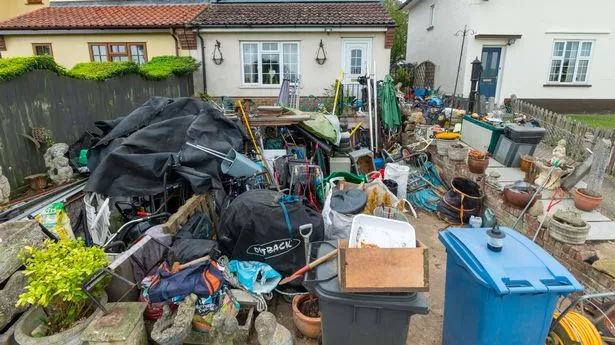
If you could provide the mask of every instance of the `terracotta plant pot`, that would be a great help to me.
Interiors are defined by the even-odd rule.
[[[519,167],[521,171],[525,172],[529,172],[531,169],[534,163],[534,159],[532,156],[526,155],[522,155],[520,158],[520,165]]]
[[[483,159],[479,159],[469,156],[468,159],[468,167],[470,171],[471,172],[477,174],[484,174],[484,173],[487,168],[489,164],[489,159],[490,158],[486,157]]]
[[[534,189],[527,191],[522,191],[514,189],[508,188],[504,188],[504,194],[505,200],[512,205],[516,207],[521,209],[525,208],[531,199],[535,191]],[[541,199],[541,194],[539,193],[532,203],[532,204]]]
[[[574,203],[576,208],[582,211],[590,212],[596,209],[601,203],[603,199],[602,195],[596,192],[589,191],[584,188],[579,188],[575,190],[574,199]]]
[[[47,182],[47,174],[43,173],[41,174],[31,175],[24,178],[24,180],[28,183],[31,190],[36,191],[40,191],[46,188],[48,183]]]
[[[293,320],[295,325],[300,332],[305,336],[311,338],[318,338],[321,332],[321,317],[310,317],[303,314],[300,310],[300,306],[305,302],[309,300],[314,299],[318,300],[317,296],[307,294],[309,295],[298,295],[294,297],[292,302]]]

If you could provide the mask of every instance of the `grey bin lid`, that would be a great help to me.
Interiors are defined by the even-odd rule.
[[[365,193],[361,190],[357,189],[349,189],[341,191],[335,191],[331,198],[331,209],[339,213],[346,214],[357,214],[361,212],[364,208],[367,202],[367,197]]]
[[[427,314],[429,310],[426,298],[423,293],[402,293],[380,294],[352,293],[345,293],[341,292],[339,283],[337,257],[316,267],[312,272],[308,272],[304,285],[321,299],[326,302],[330,302],[350,305],[359,308],[375,308],[385,310],[389,310],[406,311],[413,314]],[[317,248],[317,256],[320,257],[334,250],[337,246],[337,241],[313,242],[314,248]]]

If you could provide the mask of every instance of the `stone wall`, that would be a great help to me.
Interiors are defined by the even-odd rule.
[[[590,242],[583,245],[571,245],[560,242],[550,237],[544,224],[543,228],[535,242],[542,247],[567,268],[585,287],[586,293],[606,292],[615,290],[615,279],[608,275],[595,269],[587,260],[596,255],[597,251]],[[470,173],[465,162],[455,162],[444,156],[438,155],[434,147],[429,149],[432,155],[432,161],[438,168],[443,178],[450,182],[455,177],[463,177],[471,179],[479,184],[485,196],[484,205],[494,211],[500,225],[511,227],[519,216],[521,210],[505,202],[502,192],[485,183],[485,175],[479,175]],[[540,221],[538,217],[526,213],[521,223],[517,226],[517,230],[529,238],[533,238],[538,228]]]

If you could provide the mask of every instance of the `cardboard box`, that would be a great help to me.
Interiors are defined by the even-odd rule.
[[[428,248],[417,239],[417,248],[348,248],[348,240],[338,240],[339,251],[338,258],[338,274],[341,291],[346,293],[421,292],[429,291]]]

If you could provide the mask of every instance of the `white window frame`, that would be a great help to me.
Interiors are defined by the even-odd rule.
[[[435,4],[432,4],[430,7],[429,24],[427,28],[427,30],[432,30],[435,24]]]
[[[279,88],[284,78],[284,57],[283,44],[297,44],[297,79],[301,74],[301,45],[299,41],[240,41],[241,69],[241,83],[243,87],[262,88]],[[258,68],[259,83],[245,83],[244,55],[243,53],[245,44],[257,44]],[[278,53],[280,57],[280,72],[279,70],[280,78],[279,77],[280,83],[276,84],[264,84],[263,81],[262,56],[263,53],[273,53]],[[278,51],[263,51],[263,44],[267,44],[270,43],[278,43]]]
[[[556,85],[583,85],[589,83],[590,72],[593,54],[595,47],[595,40],[564,39],[558,39],[553,41],[553,42],[550,54],[547,77],[547,84]],[[577,42],[579,44],[576,57],[572,82],[564,82],[560,81],[563,73],[563,65],[565,58],[566,47],[571,42]],[[584,81],[576,81],[579,70],[579,61],[584,60],[588,61],[586,76]],[[551,81],[551,72],[554,60],[560,61],[559,73],[556,81]],[[582,47],[584,43],[591,43],[591,48],[589,56],[581,56]],[[554,56],[555,48],[557,43],[563,43],[564,45],[562,56]]]

